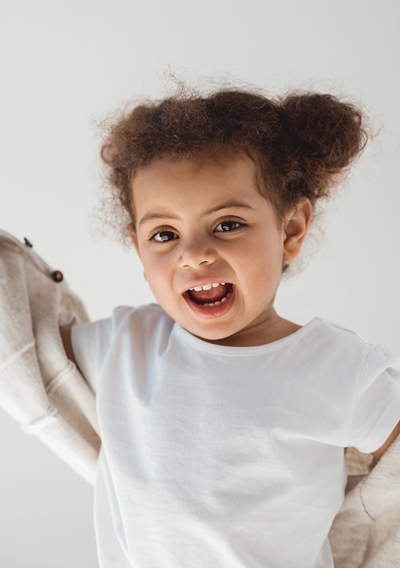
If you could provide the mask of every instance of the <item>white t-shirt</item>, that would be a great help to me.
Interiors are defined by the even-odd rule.
[[[343,501],[346,478],[343,447],[352,446],[366,453],[380,448],[400,419],[400,361],[385,347],[367,344],[355,333],[317,317],[289,337],[258,347],[230,347],[211,344],[190,334],[168,316],[156,303],[138,308],[117,307],[110,318],[72,327],[72,346],[79,367],[96,394],[102,444],[97,468],[95,492],[95,528],[100,568],[326,568],[334,566],[327,536],[333,519]]]

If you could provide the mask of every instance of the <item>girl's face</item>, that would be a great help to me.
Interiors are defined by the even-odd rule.
[[[133,197],[136,219],[135,230],[131,229],[131,236],[143,264],[145,276],[155,297],[163,309],[186,330],[205,340],[228,345],[243,345],[268,343],[268,331],[280,319],[272,308],[281,276],[284,256],[289,260],[298,254],[303,236],[295,250],[293,222],[290,235],[279,224],[271,204],[258,192],[254,165],[250,159],[241,158],[234,161],[200,161],[191,159],[163,159],[155,161],[138,172],[133,180]]]

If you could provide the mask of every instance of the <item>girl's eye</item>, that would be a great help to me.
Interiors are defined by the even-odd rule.
[[[158,231],[151,235],[150,240],[154,240],[158,242],[167,242],[174,239],[178,238],[178,235],[172,231],[166,230],[162,230],[164,231]]]
[[[225,220],[220,223],[217,226],[215,230],[218,232],[224,231],[225,232],[234,230],[243,225],[243,224],[233,220]]]

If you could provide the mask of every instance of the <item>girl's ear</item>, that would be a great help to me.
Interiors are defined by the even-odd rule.
[[[138,246],[137,235],[132,223],[130,223],[127,225],[127,229],[130,235],[130,237],[139,257],[140,257],[139,247]]]
[[[290,261],[297,257],[299,253],[313,216],[312,209],[313,211],[312,205],[309,199],[303,196],[297,203],[295,208],[289,212],[286,218],[284,230],[285,234],[284,247],[284,256],[285,260]]]

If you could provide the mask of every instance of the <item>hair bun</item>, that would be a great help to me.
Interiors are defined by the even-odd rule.
[[[306,162],[310,163],[317,161],[326,173],[334,173],[349,165],[356,156],[360,153],[367,143],[368,136],[363,123],[363,115],[360,109],[351,103],[346,103],[329,94],[307,93],[293,93],[280,101],[280,107],[283,114],[283,119],[289,135],[298,146]]]

